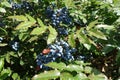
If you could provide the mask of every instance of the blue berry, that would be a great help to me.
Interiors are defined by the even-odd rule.
[[[0,43],[4,40],[2,39],[4,38],[0,37]]]

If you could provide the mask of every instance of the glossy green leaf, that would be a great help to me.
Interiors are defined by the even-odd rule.
[[[15,80],[20,80],[20,78],[18,74],[19,73],[13,73],[12,75],[12,79]]]
[[[36,23],[36,20],[32,17],[30,15],[26,14],[26,16],[29,20],[30,21]]]
[[[91,64],[86,62],[85,64],[84,61],[77,61],[79,60],[75,61],[74,60],[75,64],[80,65],[87,66]]]
[[[83,66],[81,64],[80,66],[78,65],[71,64],[69,65],[64,69],[70,71],[75,71],[79,73],[79,72],[83,71]]]
[[[6,13],[6,10],[4,8],[0,7],[0,12],[5,13]]]
[[[23,29],[28,29],[28,28],[33,26],[35,23],[36,22],[32,22],[28,21],[26,22],[22,22],[15,28],[16,30]]]
[[[8,63],[10,63],[10,55],[11,54],[7,53],[5,58]]]
[[[27,33],[20,33],[19,35],[19,39],[22,41],[26,40],[29,36]]]
[[[8,69],[3,69],[0,75],[0,79],[3,80],[4,80],[11,75],[11,71],[9,67]]]
[[[0,47],[4,47],[8,45],[7,43],[0,43]]]
[[[62,72],[60,76],[60,80],[74,80],[73,75],[68,72]]]
[[[88,77],[83,73],[81,72],[75,76],[74,79],[75,80],[89,80]]]
[[[31,79],[33,80],[44,80],[55,79],[59,77],[60,76],[60,72],[57,70],[53,70],[49,71],[45,71],[44,73],[39,73],[41,74],[36,75]]]
[[[85,66],[84,71],[86,73],[91,73],[93,68],[88,66]]]
[[[57,37],[57,33],[55,29],[53,28],[51,27],[53,26],[49,26],[49,28],[48,28],[50,32],[50,34],[48,36],[47,44],[49,44],[53,42],[56,38]]]
[[[33,36],[35,37],[32,37],[27,41],[30,42],[37,40],[39,37],[37,36]]]
[[[3,68],[4,66],[4,58],[0,58],[0,73]]]
[[[76,32],[76,35],[81,43],[86,44],[90,44],[89,38],[84,34],[82,32],[83,29],[79,30]]]
[[[44,65],[54,68],[55,69],[63,70],[62,69],[66,68],[66,64],[65,64],[61,62],[59,63],[55,62],[51,62],[47,64]]]
[[[1,2],[2,5],[8,7],[10,7],[11,9],[12,5],[7,1],[3,1],[5,2]]]
[[[111,25],[101,25],[103,24],[95,26],[97,28],[103,28],[108,30],[112,30],[116,28],[115,27]]]
[[[68,42],[71,46],[71,47],[75,48],[75,37],[74,33],[73,33],[69,35],[68,38]]]
[[[97,29],[92,29],[88,31],[89,35],[93,36],[97,38],[104,39],[102,40],[107,40],[106,36],[99,30]]]
[[[90,44],[83,44],[85,48],[86,47],[89,51],[92,45]]]
[[[40,27],[45,27],[45,26],[41,19],[37,18],[38,23]]]
[[[75,33],[78,33],[76,35],[78,38],[80,43],[81,43],[89,50],[91,48],[91,44],[94,44],[90,42],[92,42],[92,40],[91,40],[84,34],[83,34],[81,30],[79,30]]]
[[[64,0],[65,6],[68,8],[70,8],[75,6],[73,0]]]
[[[8,18],[17,20],[18,21],[28,21],[27,17],[26,17],[23,15],[17,15],[15,16],[9,16]]]
[[[38,27],[34,28],[32,32],[29,34],[34,35],[40,35],[46,32],[47,27]]]
[[[98,75],[92,74],[91,74],[88,76],[90,80],[108,80],[108,79],[105,75],[101,73],[102,74],[96,74]]]
[[[98,22],[98,20],[96,20],[94,21],[88,24],[90,25],[87,26],[87,30],[91,29],[91,28],[95,27],[95,26]]]

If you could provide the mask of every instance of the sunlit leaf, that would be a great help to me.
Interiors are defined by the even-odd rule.
[[[95,27],[95,26],[98,22],[98,20],[96,20],[94,21],[88,24],[90,25],[87,26],[87,30],[91,29],[91,28]]]
[[[73,80],[73,75],[68,72],[62,72],[60,76],[60,80]]]
[[[33,26],[35,23],[36,22],[32,22],[28,21],[26,22],[22,22],[15,28],[16,30],[23,29],[28,29],[28,28]]]
[[[6,13],[6,10],[4,8],[0,7],[0,12],[5,13]]]
[[[53,26],[49,26],[49,28],[48,28],[50,32],[50,34],[48,36],[47,44],[49,44],[53,42],[56,38],[57,37],[57,33],[55,29],[53,28],[51,27]]]
[[[32,17],[30,15],[26,14],[26,16],[29,20],[30,21],[36,23],[36,20]]]
[[[108,78],[104,75],[102,73],[100,74],[91,74],[88,76],[90,80],[108,80]]]
[[[1,2],[2,5],[8,7],[10,7],[11,9],[12,5],[7,1],[3,1],[5,2]]]
[[[34,80],[44,80],[55,79],[59,77],[60,76],[60,72],[57,70],[50,70],[52,71],[47,71],[43,73],[41,73],[37,75],[36,75],[31,79]]]
[[[44,27],[37,27],[36,29],[35,27],[31,33],[31,35],[39,35],[43,34],[46,30],[48,28]]]
[[[64,0],[65,4],[65,5],[67,8],[74,7],[75,6],[73,0]]]
[[[6,43],[0,43],[0,47],[3,47],[9,45]]]
[[[97,29],[91,29],[88,31],[89,35],[93,36],[97,38],[104,39],[102,40],[107,40],[106,36],[99,30]]]
[[[98,28],[102,28],[106,29],[111,30],[115,29],[115,27],[110,25],[103,25],[101,24],[94,27]]]
[[[4,80],[8,77],[10,76],[11,72],[10,68],[6,69],[3,69],[0,75],[0,79],[3,80]]]
[[[4,65],[4,58],[0,58],[0,71],[3,69]]]
[[[38,23],[40,27],[45,27],[45,26],[41,19],[37,18]]]
[[[80,72],[80,73],[75,76],[74,75],[74,80],[90,80],[88,78],[84,73]]]
[[[83,66],[81,65],[77,65],[71,64],[69,65],[64,69],[70,71],[75,71],[79,73],[79,72],[83,71]]]
[[[64,63],[61,62],[59,63],[54,62],[50,62],[50,63],[44,65],[57,69],[61,70],[67,67],[66,66]],[[59,65],[59,66],[58,67],[58,65]]]
[[[9,16],[8,18],[17,20],[18,21],[28,21],[27,17],[26,17],[23,15],[16,15],[14,16]]]
[[[72,34],[68,36],[68,42],[74,49],[75,47],[75,36],[73,32]]]
[[[13,73],[12,76],[13,80],[20,80],[20,78],[18,74],[19,73]]]

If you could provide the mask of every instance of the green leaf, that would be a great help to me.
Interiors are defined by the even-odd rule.
[[[68,36],[68,42],[74,49],[75,47],[75,37],[73,36],[75,36],[73,32],[72,34]]]
[[[74,60],[75,64],[80,65],[87,66],[91,64],[92,63],[84,63],[84,61],[75,61]]]
[[[37,18],[38,23],[40,27],[45,27],[45,26],[41,19]]]
[[[4,65],[4,58],[0,58],[0,71],[3,69]]]
[[[90,44],[83,44],[85,48],[87,48],[89,51],[92,45]]]
[[[4,29],[0,27],[0,36],[1,36],[4,35],[2,36],[7,35],[7,31]]]
[[[71,64],[67,66],[64,70],[73,71],[75,71],[79,73],[79,72],[83,71],[83,66],[81,64],[80,66],[78,65]]]
[[[75,80],[89,80],[88,77],[83,73],[81,72],[75,76],[74,79]]]
[[[49,71],[45,71],[44,73],[39,73],[41,74],[36,75],[31,79],[33,80],[44,80],[55,79],[59,77],[60,76],[60,72],[57,70],[53,70]]]
[[[51,27],[53,26],[49,26],[49,28],[48,28],[50,32],[50,34],[48,36],[47,44],[49,44],[53,42],[56,38],[57,37],[57,33],[55,29],[53,28]]]
[[[47,64],[44,65],[57,69],[62,70],[65,68],[66,68],[66,64],[65,64],[61,62],[59,63],[55,62],[51,62]],[[58,65],[59,65],[59,66],[58,67]]]
[[[76,32],[76,35],[81,43],[86,44],[90,44],[89,38],[84,34],[82,32],[83,29],[79,30]]]
[[[106,36],[99,30],[97,29],[90,29],[88,32],[90,36],[95,36],[93,37],[99,38],[105,40],[107,40]]]
[[[4,80],[11,75],[11,71],[9,67],[8,69],[3,69],[0,75],[0,79],[3,80]]]
[[[84,71],[84,72],[88,74],[89,73],[91,73],[93,68],[88,66],[85,66]]]
[[[44,33],[45,32],[46,32],[47,27],[37,27],[35,28],[34,28],[30,34],[33,35],[40,35]]]
[[[20,33],[19,35],[19,39],[22,41],[26,40],[29,36],[29,34],[25,33]]]
[[[9,45],[6,43],[0,43],[0,47],[3,47]]]
[[[5,57],[6,60],[9,64],[10,62],[10,54],[7,53]]]
[[[17,20],[18,21],[28,21],[27,17],[26,17],[23,15],[17,15],[15,16],[9,16],[8,18]]]
[[[106,44],[108,45],[105,45],[101,51],[105,54],[109,53],[110,52],[114,49],[115,49],[115,46],[110,44]]]
[[[7,1],[3,1],[5,2],[1,2],[2,5],[10,8],[13,6]]]
[[[37,36],[33,36],[35,37],[32,37],[27,41],[30,42],[37,40],[39,37]]]
[[[98,75],[92,74],[91,74],[88,76],[90,80],[108,80],[106,76],[105,75],[101,73],[102,74],[96,74]]]
[[[6,10],[4,8],[0,7],[0,12],[5,13],[6,13]]]
[[[82,33],[82,28],[80,31],[79,29],[76,33],[77,38],[78,37],[80,43],[81,43],[89,50],[91,48],[91,44],[94,44],[94,42],[88,38],[85,34]]]
[[[28,21],[26,22],[21,22],[16,28],[16,30],[23,29],[28,29],[28,28],[33,26],[35,23],[36,22],[32,22]]]
[[[96,20],[90,23],[89,24],[86,29],[88,30],[94,27],[95,27],[95,26],[98,22],[98,20]]]
[[[15,80],[20,80],[20,78],[18,74],[19,73],[13,73],[12,75],[12,79]]]
[[[75,7],[73,0],[64,0],[65,5],[67,8],[71,8]]]
[[[96,26],[95,27],[99,29],[99,28],[103,28],[108,30],[112,30],[116,28],[115,27],[111,25],[105,25],[101,24]]]
[[[36,23],[36,20],[32,17],[30,15],[26,14],[26,16],[29,20],[30,21]]]
[[[73,75],[68,72],[62,72],[60,76],[60,80],[73,80]]]

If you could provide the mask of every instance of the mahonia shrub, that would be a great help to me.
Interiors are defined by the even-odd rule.
[[[100,71],[96,69],[94,63],[100,63],[95,59],[102,59],[103,64],[112,67],[117,65],[117,69],[115,69],[113,74],[112,79],[117,79],[119,76],[119,72],[120,48],[119,35],[120,27],[119,29],[120,23],[119,25],[120,20],[119,1],[117,0],[103,1],[105,0],[0,0],[0,79],[4,80],[19,80],[23,79],[44,80],[42,79],[49,80],[53,79],[58,80],[69,80],[67,79],[76,80],[106,80],[112,77],[110,76],[106,76],[106,71]],[[115,57],[110,60],[115,60],[115,62],[110,64],[107,60],[112,56],[115,55]]]

